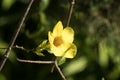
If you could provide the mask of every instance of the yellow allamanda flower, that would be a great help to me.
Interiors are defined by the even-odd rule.
[[[75,44],[73,44],[74,36],[74,32],[72,28],[71,27],[67,27],[63,29],[63,26],[61,21],[58,21],[58,22],[55,26],[52,33],[50,30],[48,33],[48,37],[50,45],[50,49],[52,53],[56,56],[61,56],[67,58],[74,58],[75,54],[76,56],[77,48]]]

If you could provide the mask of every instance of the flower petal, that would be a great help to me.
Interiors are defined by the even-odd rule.
[[[54,46],[50,47],[53,49],[51,49],[54,55],[57,56],[64,56],[65,51],[72,45],[69,44],[62,44],[62,45],[58,47]]]
[[[75,44],[71,44],[70,48],[64,53],[64,57],[69,58],[74,58],[76,54],[77,50],[77,48]]]
[[[48,37],[50,45],[50,52],[54,54],[56,56],[62,56],[66,58],[72,58],[76,55],[77,49],[76,45],[72,44],[72,43],[74,39],[74,32],[72,28],[71,27],[67,27],[63,29],[63,26],[61,21],[58,21],[58,22],[55,26],[53,30],[53,32],[48,31],[50,32],[48,32]]]
[[[61,34],[63,30],[63,26],[61,21],[58,21],[58,22],[55,26],[53,30],[53,36],[61,36]]]
[[[63,56],[64,52],[65,51],[63,51],[57,47],[53,46],[51,48],[52,53],[56,56]]]
[[[53,38],[52,32],[49,31],[48,34],[48,39],[50,44],[53,44],[54,36]]]
[[[71,27],[68,27],[64,28],[64,29],[62,33],[62,37],[63,41],[68,43],[72,43],[74,39],[74,32],[72,28]]]

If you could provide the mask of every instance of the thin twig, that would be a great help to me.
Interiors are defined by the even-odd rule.
[[[69,12],[69,14],[66,26],[69,26],[70,20],[72,15],[73,9],[75,2],[75,0],[72,0],[71,5]]]
[[[52,65],[51,72],[52,73],[54,71],[55,65],[56,64]],[[55,61],[57,57],[55,55],[53,60]]]
[[[52,73],[53,73],[55,66],[56,65],[52,65],[51,72]]]
[[[11,48],[15,48],[18,49],[28,52],[32,51],[32,49],[27,49],[22,46],[21,46],[16,45]],[[0,49],[8,49],[4,47],[3,48],[1,47]]]
[[[54,61],[45,61],[35,60],[37,61],[29,60],[25,60],[17,58],[18,61],[27,63],[31,63],[42,64],[52,64],[56,62]]]
[[[61,76],[63,80],[67,80],[66,79],[64,75],[59,67],[57,61],[57,57],[55,61],[55,66]]]
[[[28,52],[33,51],[32,49],[27,49],[22,46],[21,46],[16,45],[12,47],[15,48]]]
[[[34,0],[30,0],[30,1],[26,10],[17,28],[12,38],[6,51],[4,55],[3,56],[2,60],[0,64],[0,72],[2,70],[3,66],[4,66],[7,59],[8,58],[11,51],[11,49],[13,46],[19,33],[24,22],[29,11]]]
[[[63,80],[67,80],[66,79],[59,67],[57,62],[57,58],[56,57],[55,61],[46,61],[34,60],[36,61],[30,60],[26,60],[17,58],[18,61],[21,62],[30,63],[43,64],[54,64],[56,68],[60,74],[63,79]]]

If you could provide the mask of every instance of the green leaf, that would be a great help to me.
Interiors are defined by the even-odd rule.
[[[2,0],[2,7],[4,10],[8,10],[15,2],[15,0]]]
[[[41,52],[37,51],[34,52],[39,56],[43,56],[45,55]]]
[[[66,58],[64,57],[59,57],[58,60],[58,65],[61,65],[65,63],[66,62]]]
[[[103,80],[105,80],[103,76],[102,79]]]
[[[4,75],[0,73],[0,80],[7,80],[5,76],[6,75]]]
[[[48,6],[50,1],[48,0],[41,0],[40,3],[39,7],[41,12],[45,10]]]
[[[65,66],[63,70],[64,74],[67,76],[73,75],[78,73],[84,70],[87,66],[88,61],[86,57],[82,56],[84,57],[81,57],[77,59],[76,59]]]
[[[105,40],[102,40],[99,44],[99,62],[102,67],[107,67],[108,63],[109,58],[108,60],[109,57],[108,54],[109,52],[108,47]]]
[[[44,40],[38,47],[34,49],[34,51],[37,55],[42,56],[43,56],[45,55],[41,52],[44,50],[49,50],[49,44],[47,40]]]

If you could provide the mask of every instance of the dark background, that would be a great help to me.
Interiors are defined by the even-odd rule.
[[[67,59],[65,63],[59,67],[62,69],[62,70],[67,79],[68,80],[120,80],[120,0],[76,0],[73,12],[71,19],[70,26],[74,29],[75,35],[74,43],[76,44],[77,48],[77,55],[72,59]],[[25,21],[18,37],[15,43],[15,45],[17,45],[25,47],[26,49],[30,49],[34,48],[38,45],[45,39],[47,39],[47,37],[48,31],[52,30],[57,21],[61,20],[63,23],[64,27],[65,27],[67,20],[68,17],[71,0],[35,0]],[[16,58],[36,60],[51,60],[55,56],[50,54],[45,51],[44,54],[47,56],[42,57],[35,54],[31,52],[27,53],[28,52],[18,49],[14,48],[12,50],[8,60],[7,61],[3,69],[0,73],[0,80],[62,80],[62,79],[56,69],[53,73],[50,72],[51,70],[52,65],[42,64],[38,64],[22,63],[17,61]],[[23,15],[28,4],[29,0],[0,0],[0,48],[7,47],[15,30]],[[6,49],[0,49],[0,61],[2,58],[3,53],[4,55],[5,50]]]

